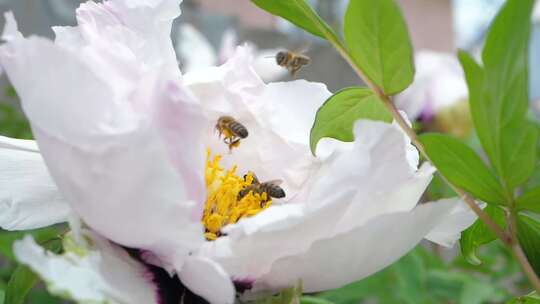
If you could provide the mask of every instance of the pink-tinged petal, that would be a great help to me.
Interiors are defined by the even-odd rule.
[[[449,199],[443,199],[432,203],[436,204],[446,202],[450,202],[456,204],[456,206],[447,217],[446,217],[426,235],[426,239],[448,248],[453,247],[455,243],[459,240],[461,232],[469,227],[476,221],[477,217],[476,215],[466,203],[457,198],[451,198]]]
[[[45,281],[50,292],[77,302],[137,304],[157,303],[157,297],[156,290],[142,265],[128,256],[124,250],[96,234],[86,234],[91,240],[91,247],[81,244],[74,244],[78,247],[73,251],[68,247],[64,248],[68,251],[61,255],[46,251],[29,236],[14,244],[14,253],[20,262],[27,265]]]
[[[46,167],[34,141],[28,140],[19,140],[0,136],[0,228],[7,230],[24,230],[44,227],[66,221],[71,209],[67,202],[62,198]]]
[[[179,277],[182,282],[189,290],[205,299],[211,303],[218,304],[230,304],[234,303],[235,297],[235,288],[230,278],[220,265],[211,260],[206,258],[193,256],[187,259],[184,263],[179,273]]]
[[[21,98],[24,110],[31,122],[33,130],[48,168],[63,196],[90,227],[119,244],[151,251],[170,264],[175,255],[184,256],[204,240],[199,215],[204,195],[202,173],[204,169],[204,153],[201,129],[197,127],[202,118],[197,104],[188,100],[189,94],[181,94],[181,83],[177,90],[171,90],[169,77],[175,78],[163,70],[146,74],[135,81],[126,75],[128,85],[119,90],[115,82],[109,83],[86,62],[84,56],[38,38],[16,40],[0,47],[0,61]],[[122,75],[121,70],[114,71]]]
[[[307,251],[297,255],[283,258],[274,263],[270,272],[258,279],[255,284],[254,291],[261,290],[278,290],[282,288],[293,286],[301,279],[305,292],[314,292],[337,288],[370,275],[380,270],[394,262],[418,244],[426,234],[448,215],[455,206],[454,202],[441,202],[437,203],[420,205],[411,212],[402,212],[386,214],[371,220],[363,225],[345,233],[315,242]]]

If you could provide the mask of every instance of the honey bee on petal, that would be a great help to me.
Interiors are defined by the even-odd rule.
[[[224,143],[228,145],[230,150],[239,146],[241,139],[245,139],[248,135],[248,131],[246,127],[240,123],[230,116],[221,116],[218,120],[215,127],[219,133],[219,137],[224,136]]]
[[[268,197],[273,198],[284,198],[286,195],[284,190],[279,185],[283,182],[280,180],[273,180],[260,183],[258,179],[255,174],[252,173],[253,180],[251,184],[245,187],[239,192],[238,197],[239,201],[241,199],[251,192],[258,194],[266,193]],[[247,175],[243,177],[247,180]]]
[[[308,65],[311,61],[310,57],[303,54],[290,51],[281,51],[276,54],[275,59],[277,64],[285,68],[289,71],[290,75],[294,77],[297,72],[304,66]]]

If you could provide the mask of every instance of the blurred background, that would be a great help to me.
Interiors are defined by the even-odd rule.
[[[461,69],[455,57],[458,48],[473,53],[478,59],[488,27],[504,0],[399,0],[409,27],[416,54],[417,75],[413,86],[396,98],[396,102],[409,116],[418,130],[434,130],[453,133],[469,143],[477,140],[470,128],[470,119],[468,115],[467,92]],[[349,67],[327,43],[294,27],[285,21],[265,13],[246,0],[183,0],[182,15],[173,26],[172,37],[182,70],[187,71],[202,66],[221,64],[233,53],[236,45],[247,42],[255,49],[256,60],[265,81],[292,80],[286,71],[276,65],[272,57],[280,48],[304,52],[312,59],[311,64],[300,70],[296,77],[326,83],[332,92],[348,86],[358,85],[359,81]],[[528,287],[517,265],[499,243],[495,242],[482,248],[479,255],[483,263],[479,265],[471,265],[454,252],[424,243],[391,267],[369,278],[338,290],[305,297],[304,303],[504,303],[514,295],[523,295]],[[75,25],[75,10],[83,0],[0,0],[0,12],[13,11],[24,35],[38,35],[53,38],[52,25]],[[19,106],[17,96],[5,76],[0,76],[0,134],[20,138],[32,138],[31,132]],[[530,48],[530,84],[531,116],[540,115],[540,6],[537,2]],[[23,234],[0,231],[0,304],[3,298],[2,293],[15,266],[11,249],[12,242]],[[330,25],[339,31],[348,0],[309,0],[311,4]],[[453,195],[440,180],[435,179],[426,195],[426,199],[433,200]],[[27,303],[62,303],[38,287],[33,291]],[[55,234],[55,228],[35,231],[38,236]],[[0,17],[0,30],[4,22],[3,13]]]

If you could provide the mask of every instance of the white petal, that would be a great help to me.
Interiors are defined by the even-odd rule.
[[[4,13],[5,22],[4,29],[1,36],[1,39],[7,41],[13,40],[19,38],[23,38],[22,34],[19,32],[17,23],[14,17],[13,12],[9,11]]]
[[[267,85],[263,93],[258,101],[259,103],[255,109],[255,113],[260,119],[264,127],[270,128],[275,132],[288,141],[304,145],[309,147],[309,135],[317,111],[322,104],[332,95],[324,84],[318,83],[314,83],[303,80],[274,83]]]
[[[50,292],[54,294],[70,298],[78,302],[87,302],[125,304],[141,304],[156,303],[156,291],[142,265],[130,258],[123,249],[94,234],[90,235],[93,245],[88,251],[76,252],[69,252],[59,255],[47,252],[41,247],[29,236],[14,244],[14,253],[20,262],[27,265],[40,276],[44,279]]]
[[[176,56],[170,37],[172,22],[180,13],[180,7],[181,0],[120,0],[118,1],[111,1],[101,4],[87,3],[82,5],[77,12],[78,22],[82,31],[93,32],[97,35],[115,37],[122,40],[136,56],[138,61],[153,67],[163,65],[169,66],[169,71],[178,72]],[[109,41],[113,43],[114,39]]]
[[[185,72],[189,72],[199,68],[207,67],[215,65],[217,62],[217,56],[215,50],[207,39],[193,25],[183,23],[179,28],[176,46],[183,64],[182,70]]]
[[[471,209],[467,204],[457,198],[442,199],[433,203],[450,202],[455,202],[456,206],[449,215],[442,220],[425,238],[431,241],[446,247],[452,247],[460,237],[460,233],[474,223],[477,218],[476,214]]]
[[[186,260],[179,274],[179,277],[182,282],[189,290],[202,297],[211,303],[216,304],[225,304],[234,303],[235,293],[235,288],[230,278],[220,265],[212,261],[212,260],[200,257],[191,257]]]
[[[275,262],[270,272],[258,280],[254,290],[261,289],[277,290],[281,288],[294,286],[301,278],[305,292],[313,292],[337,288],[370,275],[380,270],[394,262],[414,247],[439,222],[450,213],[455,204],[451,202],[441,202],[441,203],[421,205],[410,212],[402,212],[384,215],[373,219],[364,225],[348,232],[315,242],[306,252],[295,256],[283,258]]]
[[[52,180],[34,141],[28,140],[19,140],[0,136],[0,228],[8,230],[23,230],[39,228],[66,221],[71,208],[62,198],[55,184]]]
[[[161,70],[147,75],[130,84],[135,88],[126,95],[119,95],[115,82],[107,83],[77,54],[42,39],[32,38],[28,40],[17,41],[0,47],[0,59],[21,98],[25,112],[29,117],[42,154],[52,175],[62,194],[88,225],[109,239],[126,246],[149,250],[170,263],[175,254],[184,255],[203,241],[200,214],[205,195],[202,175],[204,171],[204,149],[201,142],[202,130],[199,125],[203,121],[199,107],[189,100],[188,94],[182,94],[181,85],[167,82],[171,74]],[[34,73],[27,72],[30,67]]]
[[[238,45],[238,37],[236,32],[233,28],[229,28],[223,33],[221,41],[219,48],[219,64],[225,63],[226,61],[234,56],[236,49]]]

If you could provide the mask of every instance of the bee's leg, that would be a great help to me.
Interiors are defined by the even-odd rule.
[[[235,148],[237,148],[240,144],[240,139],[238,138],[234,140],[231,139],[231,142],[229,144],[229,153],[232,153],[232,149]]]
[[[295,66],[290,69],[290,73],[292,78],[295,78],[297,73],[300,69],[300,66]]]

